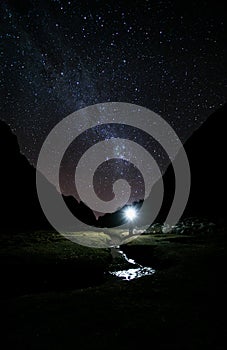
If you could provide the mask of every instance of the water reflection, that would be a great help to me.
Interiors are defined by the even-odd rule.
[[[114,275],[124,280],[128,280],[127,281],[141,277],[145,276],[152,275],[155,273],[155,270],[151,268],[147,267],[138,267],[140,268],[135,268],[123,270],[115,271],[110,272],[111,275]]]
[[[129,281],[135,279],[145,276],[152,275],[156,272],[155,271],[154,269],[150,267],[143,266],[135,262],[135,260],[128,258],[126,254],[117,247],[115,248],[111,248],[111,254],[113,258],[113,270],[109,271],[110,274],[122,279],[125,280]]]

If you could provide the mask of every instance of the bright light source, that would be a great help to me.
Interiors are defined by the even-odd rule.
[[[124,213],[126,218],[131,221],[135,219],[137,215],[137,213],[135,209],[131,207],[129,208],[127,208]]]

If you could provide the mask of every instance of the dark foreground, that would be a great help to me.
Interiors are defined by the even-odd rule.
[[[227,262],[225,229],[217,228],[211,233],[204,232],[197,235],[167,235],[161,234],[142,236],[123,248],[129,258],[135,259],[138,263],[155,268],[157,272],[152,276],[147,276],[129,281],[123,281],[108,274],[109,265],[112,263],[110,250],[85,248],[72,243],[53,233],[36,233],[28,235],[6,236],[2,235],[0,251],[1,267],[1,308],[2,334],[1,339],[2,349],[93,349],[182,349],[226,349],[227,342],[226,325],[226,307],[227,277],[226,268]]]

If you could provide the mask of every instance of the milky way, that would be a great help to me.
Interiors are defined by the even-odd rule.
[[[134,103],[150,109],[159,114],[170,123],[183,141],[215,110],[225,102],[226,91],[225,80],[225,67],[226,57],[224,23],[224,5],[210,4],[206,1],[192,1],[188,2],[178,1],[74,1],[1,1],[1,95],[1,118],[9,124],[18,137],[22,153],[35,165],[42,143],[55,124],[74,111],[92,104],[111,101]],[[103,128],[84,135],[74,149],[74,156],[69,153],[65,162],[69,163],[79,157],[80,149],[86,149],[89,143],[116,134],[116,129]],[[119,162],[114,176],[132,174],[132,181],[136,172]],[[148,143],[145,136],[126,129],[122,131],[125,136],[143,140],[142,143]],[[165,165],[165,156],[157,150],[160,166]],[[68,192],[67,172],[64,172],[63,188]],[[141,185],[137,190],[140,194],[143,192],[141,179]],[[126,169],[122,175],[122,168]]]

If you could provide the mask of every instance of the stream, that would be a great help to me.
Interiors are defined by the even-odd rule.
[[[156,272],[153,268],[145,266],[143,266],[137,263],[133,259],[129,259],[125,253],[119,249],[119,246],[111,248],[111,254],[113,258],[113,262],[110,271],[109,269],[109,274],[113,275],[123,280],[129,281],[135,279],[137,279],[144,276],[152,275]]]

